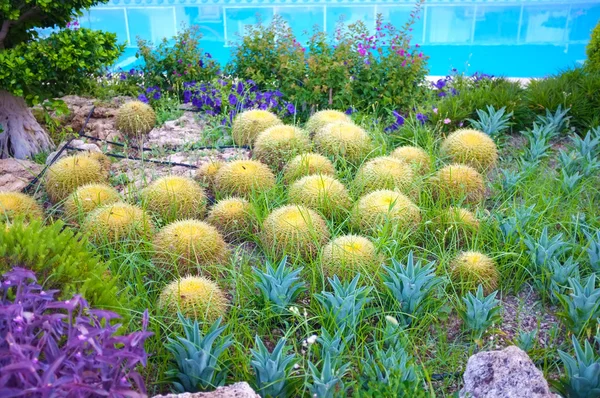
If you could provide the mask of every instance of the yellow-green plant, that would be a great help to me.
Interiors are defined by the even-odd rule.
[[[219,170],[215,179],[215,189],[220,195],[248,197],[253,193],[261,193],[272,189],[275,185],[275,176],[268,166],[256,160],[237,160],[226,164]]]
[[[322,155],[315,153],[304,153],[296,156],[287,163],[283,170],[284,180],[289,183],[291,183],[300,178],[306,176],[316,174],[335,176],[336,172],[333,164],[329,159]]]
[[[162,228],[155,236],[153,240],[154,257],[156,262],[174,271],[179,275],[191,273],[196,274],[206,271],[216,275],[216,270],[226,263],[229,257],[229,253],[224,239],[215,227],[202,221],[188,219],[171,223]]]
[[[227,313],[228,301],[224,293],[215,282],[203,277],[193,276],[187,276],[173,281],[166,286],[161,293],[159,300],[159,307],[173,315],[179,312],[188,318],[192,318],[211,323],[222,317]]]
[[[303,130],[294,126],[282,125],[277,125],[260,132],[254,143],[252,156],[277,170],[281,169],[289,159],[296,155],[308,151],[311,145],[310,139],[307,133]]]
[[[366,131],[352,123],[344,122],[336,122],[328,124],[316,132],[314,139],[317,150],[326,156],[343,157],[348,161],[357,164],[361,162],[373,149],[373,143],[371,138]]]
[[[219,230],[223,234],[226,239],[234,240],[242,237],[243,235],[252,233],[255,225],[255,217],[252,205],[245,199],[237,197],[230,197],[218,201],[209,211],[207,221]]]
[[[149,133],[156,124],[156,114],[150,105],[137,100],[124,103],[118,110],[116,120],[116,128],[122,133],[129,137],[137,137]]]
[[[319,212],[327,218],[342,216],[349,211],[352,202],[346,187],[339,181],[331,176],[317,174],[307,176],[300,179],[293,183],[290,187],[288,193],[289,202],[294,204],[303,205]]]
[[[479,221],[473,212],[467,209],[458,207],[451,207],[441,211],[433,221],[432,226],[436,232],[447,238],[455,236],[460,244],[466,239],[476,234],[480,226]]]
[[[144,240],[150,238],[154,230],[154,226],[150,217],[145,211],[136,206],[121,202],[105,205],[97,208],[88,214],[82,226],[82,230],[90,236],[90,240],[97,245],[105,243],[113,245],[118,245],[124,243],[136,243],[140,240]]]
[[[599,72],[600,70],[600,22],[598,22],[593,30],[592,29],[590,40],[586,48],[587,59],[585,63],[586,68],[592,71]]]
[[[200,165],[196,172],[195,177],[199,182],[205,184],[208,189],[214,189],[215,182],[217,173],[220,169],[225,163],[225,162],[218,160],[215,161],[211,160],[211,161],[204,163]]]
[[[323,274],[328,277],[333,277],[335,274],[343,280],[350,280],[359,273],[363,275],[374,275],[380,266],[383,258],[378,254],[374,245],[368,238],[357,235],[343,235],[332,240],[322,248],[321,261]]]
[[[372,159],[363,164],[358,170],[353,183],[353,187],[357,194],[359,195],[377,190],[387,189],[388,190],[396,190],[410,196],[414,196],[417,192],[416,180],[414,170],[409,164],[390,156],[380,156]]]
[[[83,155],[75,155],[63,158],[54,163],[46,172],[44,184],[49,198],[51,202],[56,203],[63,200],[81,186],[93,183],[107,183],[107,175],[98,161],[87,156]]]
[[[458,254],[452,261],[450,265],[450,276],[456,287],[462,292],[475,291],[479,285],[483,286],[484,293],[487,294],[497,289],[499,282],[499,273],[493,260],[485,254],[475,251],[466,251]]]
[[[264,221],[262,226],[261,237],[265,250],[271,251],[276,255],[281,257],[286,255],[295,257],[297,256],[305,259],[309,259],[315,256],[320,248],[329,238],[329,232],[326,224],[322,217],[312,210],[304,206],[292,205],[288,205],[274,210]]]
[[[282,121],[275,115],[269,111],[261,110],[249,110],[239,113],[234,119],[231,132],[233,141],[236,145],[243,146],[252,146],[257,136],[263,131],[271,127],[282,124]]]
[[[352,123],[352,119],[344,113],[336,110],[323,110],[317,112],[310,117],[307,121],[305,125],[306,130],[313,135],[315,133],[327,125],[331,123],[337,122],[341,122]]]
[[[388,190],[379,190],[367,194],[359,199],[352,210],[351,219],[352,225],[358,230],[370,233],[375,233],[388,223],[394,229],[400,232],[410,231],[416,227],[421,219],[420,208],[406,196],[399,192]]]
[[[96,151],[88,151],[84,154],[91,158],[99,162],[103,170],[108,174],[110,170],[111,169],[112,163],[109,157],[104,154],[104,153]]]
[[[10,223],[17,219],[22,219],[28,221],[36,219],[43,219],[44,215],[43,208],[36,202],[34,198],[25,194],[17,192],[0,192],[0,224],[6,222]]]
[[[113,188],[104,184],[88,184],[77,188],[64,202],[64,212],[66,219],[76,221],[85,216],[90,212],[100,206],[115,203],[121,200],[118,192]]]
[[[194,218],[199,218],[204,215],[206,208],[206,196],[204,191],[200,185],[190,178],[178,176],[166,176],[158,179],[142,190],[140,194],[144,207],[161,217],[166,223],[177,219]]]
[[[427,152],[421,148],[414,146],[402,146],[397,148],[389,154],[390,156],[396,158],[405,162],[411,165],[418,174],[428,174],[431,170],[431,165],[432,163],[431,158]]]
[[[480,131],[472,129],[460,129],[449,135],[443,142],[441,146],[441,154],[453,163],[466,164],[480,171],[485,171],[494,167],[498,159],[498,152],[497,147],[493,139],[486,134]]]
[[[485,187],[484,179],[480,173],[470,166],[459,164],[451,164],[437,171],[431,180],[436,195],[439,200],[448,200],[457,202],[464,201],[467,203],[476,203],[480,202],[484,199]]]

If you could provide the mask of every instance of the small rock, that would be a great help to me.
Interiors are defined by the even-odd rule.
[[[42,166],[36,163],[26,160],[10,158],[5,159],[0,159],[0,191],[18,192],[25,188],[42,170]]]
[[[214,391],[210,392],[190,393],[158,395],[153,398],[261,398],[246,382],[239,382],[229,386],[219,387]]]
[[[179,147],[186,144],[200,141],[203,137],[203,125],[198,121],[193,112],[186,112],[178,119],[165,122],[163,126],[154,128],[147,136],[147,142],[150,146],[165,147]]]
[[[500,351],[493,351],[481,352],[470,357],[468,361],[466,370],[463,376],[464,380],[464,386],[460,393],[459,397],[482,398],[553,398],[558,396],[550,392],[548,384],[541,371],[537,369],[527,354],[517,346],[510,346]]]

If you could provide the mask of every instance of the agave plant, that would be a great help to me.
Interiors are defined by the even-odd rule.
[[[487,112],[480,109],[476,110],[479,120],[467,119],[468,122],[475,128],[484,132],[493,137],[497,136],[510,127],[510,119],[514,114],[511,112],[506,114],[506,107],[503,107],[497,110],[491,105],[486,105]]]
[[[550,110],[546,109],[546,115],[537,115],[537,120],[544,126],[550,127],[553,131],[553,135],[556,135],[563,131],[568,125],[571,117],[567,115],[571,108],[562,109],[562,105],[559,105],[554,114]]]
[[[589,233],[585,230],[584,233],[589,243],[589,245],[586,250],[591,268],[595,272],[600,272],[600,229],[596,230],[595,234]]]
[[[422,307],[420,305],[429,293],[438,285],[442,282],[442,278],[435,276],[434,262],[422,265],[421,261],[414,262],[413,251],[408,254],[406,265],[392,258],[392,267],[383,266],[386,272],[383,276],[384,285],[388,288],[392,295],[400,305],[402,312],[408,315],[405,320],[406,324],[410,324],[412,318],[419,313]]]
[[[268,350],[258,335],[255,338],[255,348],[251,350],[252,359],[251,364],[256,373],[256,381],[258,389],[258,393],[263,397],[285,397],[289,396],[288,386],[289,387],[288,381],[294,364],[295,354],[286,355],[287,348],[285,338],[281,338],[271,353]]]
[[[345,326],[343,326],[338,328],[333,336],[323,327],[322,327],[320,336],[316,339],[321,345],[323,353],[328,353],[336,360],[345,352],[346,348],[346,343],[351,341],[355,336],[351,333],[345,333]]]
[[[577,278],[569,278],[569,285],[572,291],[569,295],[561,294],[558,297],[563,309],[558,315],[561,316],[567,327],[574,333],[578,335],[591,327],[590,323],[596,320],[600,315],[600,288],[595,288],[596,278],[596,274],[592,273],[588,278],[584,286]]]
[[[502,187],[504,191],[511,193],[515,190],[522,177],[521,173],[517,170],[499,169],[503,176],[502,182]]]
[[[355,330],[358,323],[362,318],[364,307],[373,299],[368,296],[372,289],[369,287],[358,287],[358,282],[361,274],[357,274],[350,283],[342,283],[337,276],[328,279],[333,289],[333,293],[324,291],[320,294],[315,294],[316,299],[320,302],[329,316],[333,317],[334,322],[337,327],[346,327],[351,332]]]
[[[537,331],[535,328],[534,330],[527,332],[523,331],[519,331],[516,340],[516,345],[524,351],[529,352],[534,346],[536,341]]]
[[[579,278],[579,265],[571,256],[563,263],[556,258],[553,258],[545,263],[541,267],[541,277],[536,279],[536,285],[539,291],[548,297],[552,302],[556,301],[559,295],[564,293],[568,286],[569,278]]]
[[[365,357],[363,363],[362,375],[367,383],[389,384],[394,379],[402,383],[410,382],[417,383],[417,375],[416,368],[410,357],[401,345],[397,345],[386,349],[376,346],[373,355],[365,347]]]
[[[576,186],[583,177],[583,175],[578,172],[569,173],[565,169],[561,170],[562,178],[562,189],[567,193],[572,193]]]
[[[497,291],[492,292],[490,295],[484,297],[483,288],[480,284],[474,296],[470,291],[463,299],[466,308],[459,311],[464,323],[465,327],[469,330],[479,339],[489,327],[498,320],[500,311],[499,300],[496,300]]]
[[[558,153],[558,161],[561,166],[561,170],[567,173],[573,173],[578,170],[579,166],[580,157],[576,154],[572,152],[567,152],[561,148]]]
[[[528,252],[531,257],[532,261],[535,266],[540,267],[545,263],[551,259],[559,256],[569,249],[568,243],[563,240],[563,234],[559,233],[551,238],[548,237],[548,228],[546,225],[543,229],[539,239],[534,239],[531,235],[526,235],[524,242],[528,249]]]
[[[224,384],[227,374],[220,361],[221,356],[233,342],[232,336],[230,335],[219,338],[226,326],[221,326],[221,318],[217,319],[211,326],[206,334],[202,334],[197,320],[192,322],[179,313],[179,320],[184,329],[185,337],[180,336],[175,339],[169,338],[166,347],[174,357],[177,368],[166,372],[177,379],[173,387],[179,392],[194,392],[211,390]]]
[[[295,270],[290,269],[286,265],[288,257],[284,257],[275,270],[270,263],[266,262],[266,269],[263,271],[253,267],[253,272],[256,280],[255,284],[261,292],[265,301],[273,304],[274,311],[278,313],[283,313],[295,300],[304,290],[304,282],[300,279],[299,275],[302,270],[301,267]]]
[[[575,353],[575,358],[559,349],[558,353],[565,367],[565,377],[561,383],[568,397],[573,398],[588,398],[600,396],[600,357],[596,356],[590,343],[586,340],[583,348],[579,343],[576,338],[572,335],[572,342]]]
[[[589,156],[595,156],[600,149],[600,137],[592,137],[592,132],[588,131],[583,139],[579,135],[575,135],[571,137],[572,142],[574,147],[582,158]]]
[[[336,396],[343,396],[344,385],[342,379],[342,378],[348,370],[350,365],[349,363],[337,367],[335,362],[332,362],[330,353],[325,353],[323,361],[321,365],[321,371],[310,360],[308,364],[312,379],[312,383],[307,386],[312,396],[323,398],[332,398]]]

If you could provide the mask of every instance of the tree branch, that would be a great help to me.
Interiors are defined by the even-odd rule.
[[[4,41],[8,35],[11,26],[25,22],[28,19],[30,19],[40,12],[40,9],[38,7],[34,7],[21,14],[16,21],[12,20],[4,20],[0,29],[0,49],[5,49]]]

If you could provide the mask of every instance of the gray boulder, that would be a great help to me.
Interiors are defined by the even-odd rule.
[[[550,392],[548,384],[541,371],[537,369],[527,354],[517,346],[510,346],[500,351],[490,351],[477,353],[469,358],[464,376],[464,386],[460,393],[459,397],[484,398],[553,398],[558,396]]]
[[[210,392],[190,393],[159,395],[153,398],[261,398],[246,382],[239,382],[228,386],[219,387],[214,391]]]

